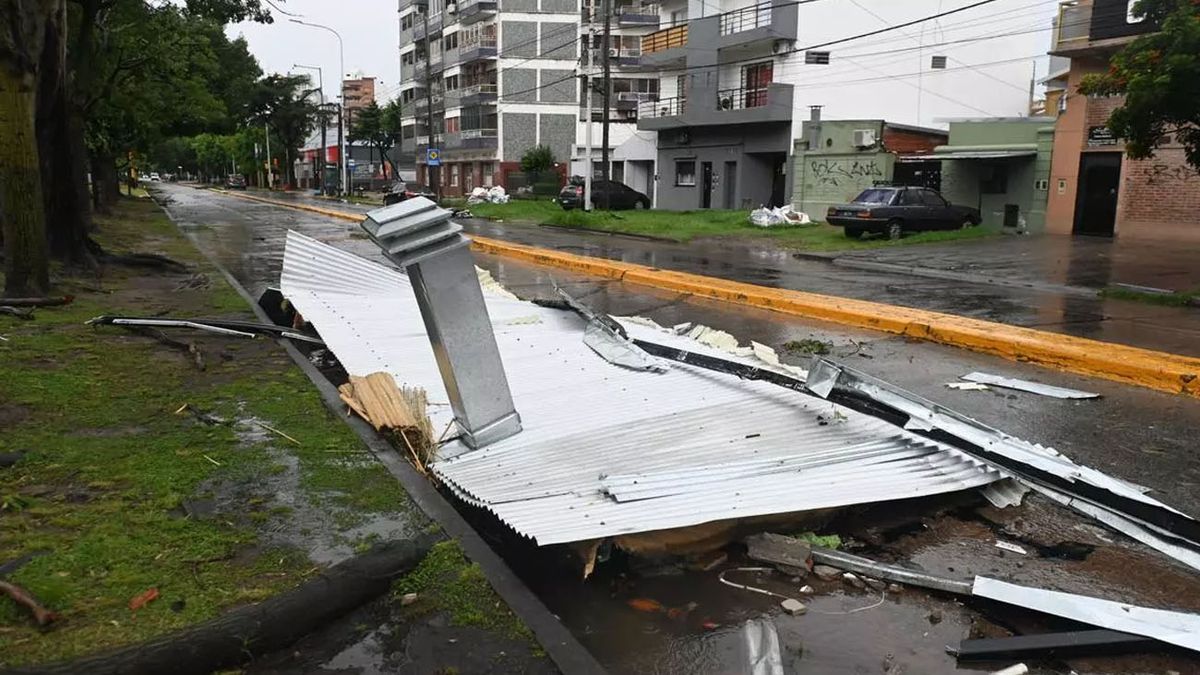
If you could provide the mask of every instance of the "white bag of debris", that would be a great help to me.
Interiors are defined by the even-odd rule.
[[[475,187],[471,192],[467,199],[467,204],[471,205],[483,203],[489,201],[488,189],[481,187]]]
[[[805,225],[812,223],[806,213],[794,211],[790,204],[782,207],[761,207],[752,211],[749,218],[751,223],[760,227],[767,227]]]
[[[487,190],[487,200],[494,204],[504,204],[509,201],[509,197],[502,186],[494,186]]]

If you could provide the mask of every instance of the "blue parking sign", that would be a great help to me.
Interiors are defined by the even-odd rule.
[[[434,148],[427,148],[426,159],[427,166],[440,166],[441,163],[440,158],[440,149]]]

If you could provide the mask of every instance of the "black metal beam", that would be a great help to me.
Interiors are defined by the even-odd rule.
[[[957,649],[949,648],[959,661],[1004,660],[1038,660],[1079,656],[1107,655],[1168,648],[1171,646],[1147,637],[1104,629],[1095,629],[1032,635],[962,640]]]

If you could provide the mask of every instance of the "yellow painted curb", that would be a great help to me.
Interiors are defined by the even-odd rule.
[[[363,214],[347,213],[301,203],[297,203],[265,198],[243,193],[221,190],[222,194],[248,200],[310,212],[334,218],[356,222],[361,222],[364,218]]]
[[[695,274],[658,269],[636,264],[578,255],[472,235],[473,250],[635,284],[846,325],[877,330],[958,347],[1009,359],[1169,392],[1200,397],[1200,359],[942,313],[793,290],[772,288]],[[246,195],[234,196],[357,222],[364,216]]]

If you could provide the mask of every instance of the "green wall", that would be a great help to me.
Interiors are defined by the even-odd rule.
[[[879,149],[882,140],[883,122],[879,120],[830,120],[817,123],[807,121],[803,123],[802,139],[796,142],[792,159],[792,202],[795,209],[807,213],[813,220],[823,220],[829,206],[848,202],[877,181],[891,181],[895,157]],[[872,148],[860,149],[853,146],[853,132],[860,129],[874,129],[878,145]]]

